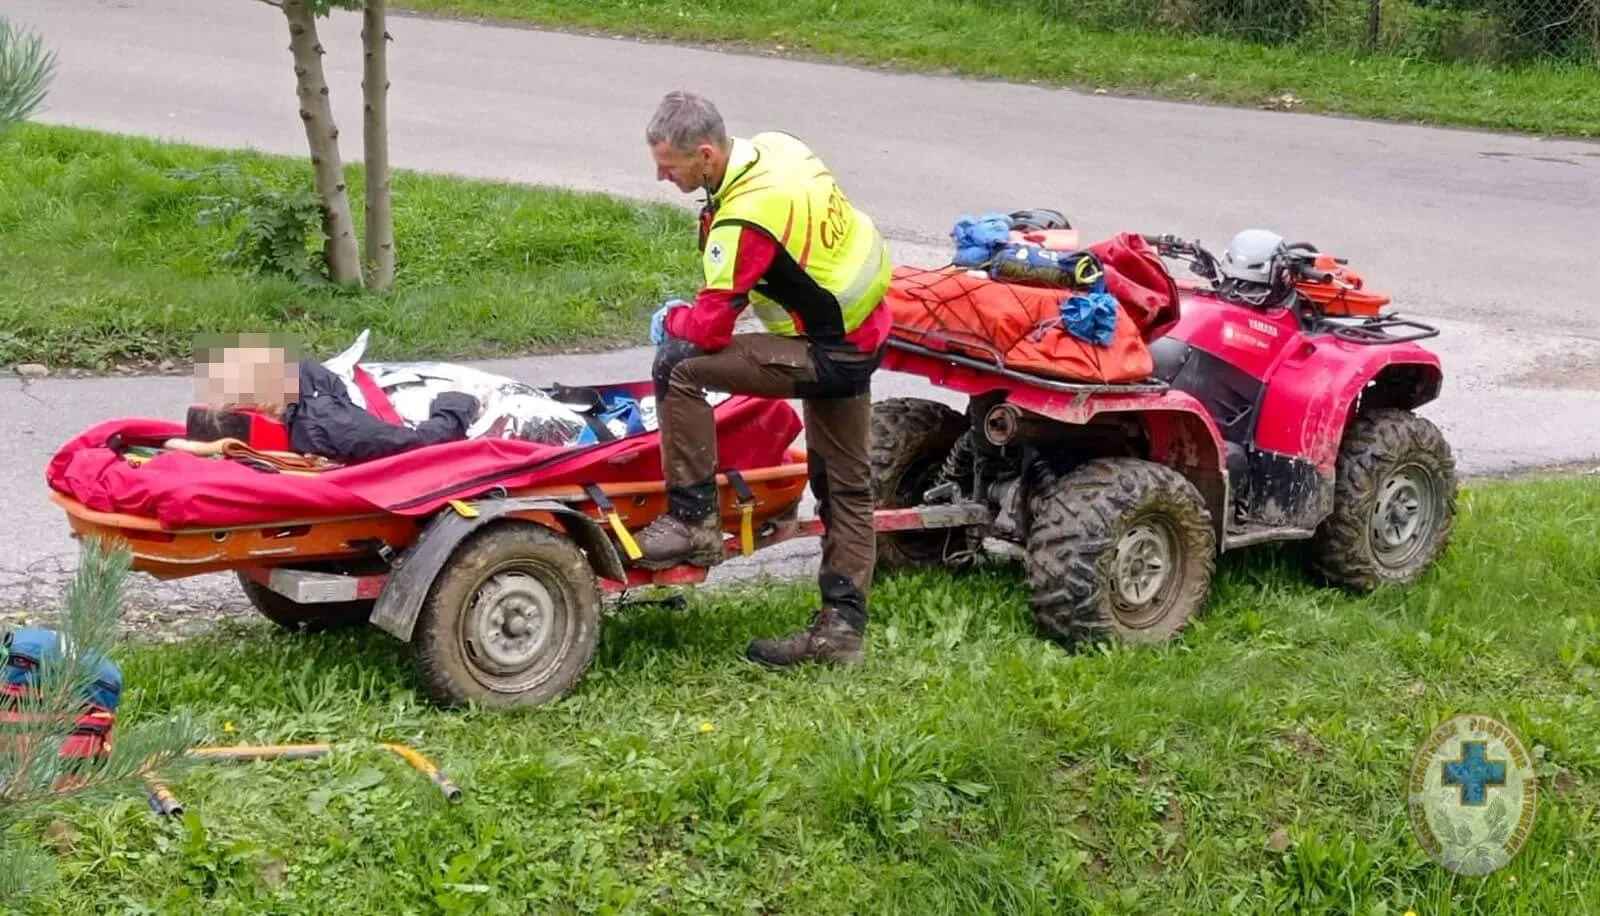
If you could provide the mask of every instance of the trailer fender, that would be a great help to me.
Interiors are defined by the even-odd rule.
[[[627,578],[621,556],[595,520],[562,502],[541,498],[513,498],[472,502],[468,515],[449,507],[437,513],[410,548],[396,558],[368,621],[403,642],[410,642],[420,610],[435,580],[459,545],[475,532],[510,515],[534,512],[549,513],[586,554],[597,574],[617,581]]]

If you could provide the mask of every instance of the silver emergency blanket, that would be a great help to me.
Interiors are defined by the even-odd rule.
[[[543,389],[512,378],[453,363],[422,361],[398,362],[361,362],[371,334],[364,329],[348,349],[322,363],[345,383],[350,399],[367,409],[365,396],[355,381],[355,367],[359,364],[385,393],[404,423],[413,427],[428,419],[433,399],[442,392],[461,392],[476,397],[483,411],[467,432],[467,438],[507,438],[567,447],[595,440],[585,413],[576,406],[562,402]],[[645,396],[632,406],[632,425],[626,415],[601,418],[604,425],[617,437],[658,429],[654,396]],[[714,406],[731,397],[725,392],[707,392],[707,401]]]

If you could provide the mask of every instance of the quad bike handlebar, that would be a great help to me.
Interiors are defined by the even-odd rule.
[[[1140,236],[1163,256],[1176,257],[1191,261],[1200,270],[1196,272],[1207,279],[1216,280],[1218,259],[1198,241],[1188,240],[1167,232],[1167,234],[1145,234]],[[1285,255],[1297,276],[1313,282],[1332,283],[1338,281],[1332,273],[1317,268],[1316,261],[1322,254],[1315,245],[1308,242],[1296,242],[1285,246]],[[1335,257],[1334,262],[1341,265],[1348,265],[1348,259]]]
[[[1307,298],[1297,286],[1302,282],[1337,287],[1347,290],[1357,289],[1337,273],[1320,266],[1330,261],[1341,266],[1350,264],[1348,258],[1328,256],[1310,242],[1295,242],[1284,246],[1281,256],[1287,276],[1280,274],[1274,285],[1286,281],[1282,296],[1273,298],[1290,307],[1306,330],[1322,331],[1349,342],[1369,345],[1398,343],[1438,337],[1439,331],[1430,325],[1390,315],[1368,317],[1360,325],[1352,326],[1330,319],[1317,303]],[[1170,233],[1158,234],[1141,234],[1141,238],[1156,249],[1158,256],[1186,261],[1195,274],[1221,292],[1228,284],[1220,270],[1218,258],[1198,241],[1185,239]]]
[[[1218,263],[1216,258],[1198,242],[1181,238],[1171,233],[1157,235],[1145,234],[1141,236],[1146,242],[1156,248],[1160,256],[1180,259],[1188,262],[1196,274],[1204,279],[1215,282],[1220,279],[1217,267]]]

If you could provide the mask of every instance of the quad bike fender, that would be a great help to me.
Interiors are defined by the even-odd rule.
[[[410,642],[420,610],[434,582],[460,544],[474,532],[509,517],[544,516],[582,548],[598,574],[617,581],[627,578],[621,555],[595,520],[565,503],[544,498],[511,498],[471,502],[469,515],[448,507],[434,515],[415,542],[396,559],[368,620],[401,641]]]
[[[1438,398],[1444,375],[1438,355],[1411,342],[1388,345],[1363,345],[1328,337],[1307,340],[1282,360],[1270,376],[1263,398],[1255,437],[1257,448],[1311,462],[1320,474],[1331,477],[1334,472],[1345,428],[1359,408],[1390,407],[1413,409]]]
[[[1009,391],[1006,402],[1019,408],[1062,423],[1085,426],[1098,423],[1122,422],[1142,433],[1148,445],[1148,459],[1177,469],[1199,489],[1213,518],[1220,543],[1230,497],[1223,438],[1211,415],[1193,395],[1175,389],[1123,393],[1108,391],[1067,395],[1043,389],[1019,387]]]

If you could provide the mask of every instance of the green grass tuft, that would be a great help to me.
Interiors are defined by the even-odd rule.
[[[218,742],[408,741],[430,756],[466,790],[464,802],[449,808],[421,775],[379,751],[349,751],[330,760],[199,767],[171,783],[188,808],[184,821],[158,822],[136,798],[108,807],[65,806],[55,835],[65,885],[34,912],[859,913],[1581,913],[1600,907],[1600,715],[1593,701],[1600,661],[1600,491],[1584,480],[1484,484],[1464,493],[1459,533],[1445,562],[1414,587],[1359,599],[1309,585],[1292,547],[1225,557],[1214,599],[1180,645],[1067,652],[1035,635],[1017,568],[1006,562],[959,579],[940,572],[888,579],[875,589],[868,664],[854,670],[761,671],[740,658],[746,640],[803,625],[815,596],[810,581],[695,594],[687,611],[635,607],[608,620],[594,669],[570,699],[523,713],[439,712],[419,699],[403,646],[377,631],[291,638],[256,625],[126,654],[128,720],[189,706]],[[1543,790],[1536,829],[1519,859],[1487,880],[1455,879],[1428,862],[1412,838],[1403,799],[1414,750],[1438,721],[1461,710],[1503,718],[1536,754]]]
[[[245,222],[206,226],[198,219],[216,197],[239,200],[248,193],[243,178],[183,180],[171,172],[226,166],[283,194],[311,189],[310,165],[294,158],[187,146],[29,123],[0,138],[0,364],[32,362],[103,370],[112,364],[189,358],[199,334],[281,330],[298,335],[314,353],[334,353],[370,326],[374,358],[467,358],[596,349],[643,342],[647,316],[664,299],[694,287],[693,216],[665,205],[642,205],[606,196],[401,172],[392,178],[398,267],[394,288],[383,295],[310,288],[287,278],[256,276],[244,265],[224,263]],[[358,230],[361,226],[360,168],[347,171]]]

